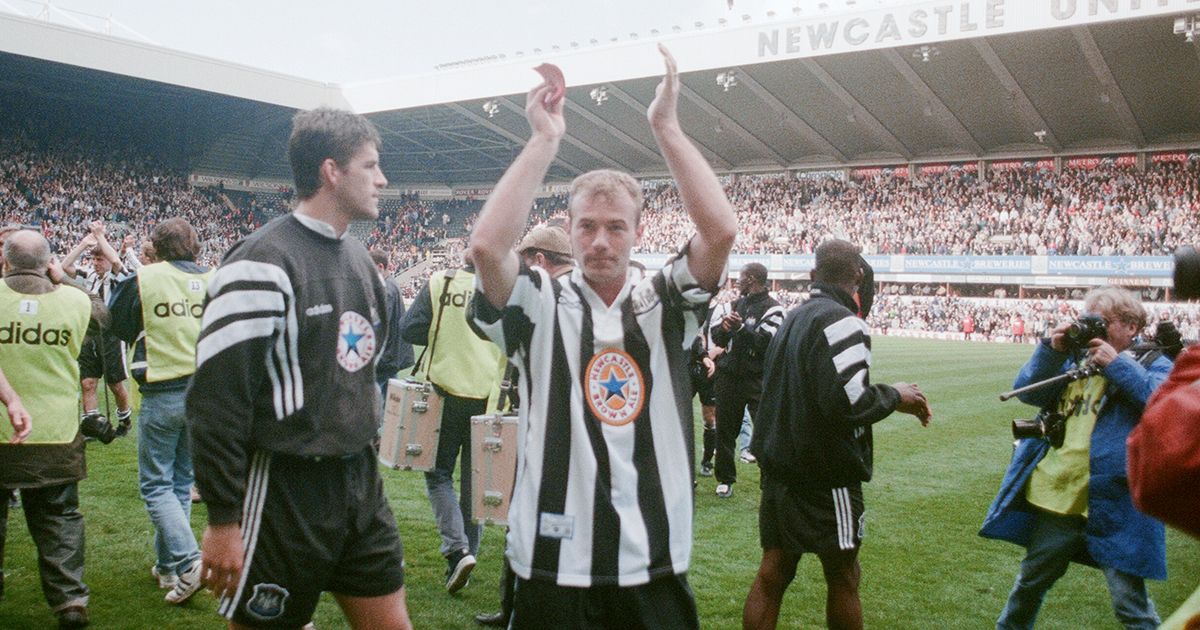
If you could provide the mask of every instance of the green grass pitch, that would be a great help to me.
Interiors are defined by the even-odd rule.
[[[910,416],[896,415],[876,425],[876,479],[866,486],[867,533],[862,552],[862,599],[868,628],[990,628],[1006,597],[1023,551],[1014,545],[979,538],[976,533],[1011,453],[1010,419],[1031,416],[1034,410],[1014,401],[999,403],[996,395],[1008,389],[1016,372],[1031,352],[1031,346],[880,338],[875,338],[874,382],[916,381],[928,395],[934,410],[933,424],[924,429]],[[92,590],[90,610],[94,628],[220,628],[213,596],[203,592],[179,608],[165,604],[148,571],[153,561],[150,523],[138,494],[135,443],[129,437],[107,446],[89,445],[89,477],[79,488],[87,526],[86,579]],[[695,541],[689,580],[696,595],[702,628],[740,628],[741,607],[760,560],[757,528],[758,468],[738,463],[739,481],[731,500],[716,499],[713,478],[701,478],[696,498]],[[480,562],[468,587],[453,597],[443,591],[444,561],[437,552],[438,538],[420,474],[385,472],[387,487],[405,545],[409,609],[416,628],[471,628],[474,613],[496,610],[502,529],[487,527]],[[0,602],[0,628],[45,628],[55,624],[40,592],[33,548],[19,510],[11,511],[5,562],[6,594]],[[1048,595],[1039,628],[1117,628],[1101,572],[1076,564]],[[1168,536],[1169,580],[1151,583],[1151,592],[1164,618],[1200,584],[1200,542],[1171,531]],[[785,599],[780,628],[824,626],[824,586],[816,558],[806,557]],[[321,630],[346,626],[333,600],[325,596],[314,620]],[[205,512],[201,504],[192,515],[197,536],[202,532]]]

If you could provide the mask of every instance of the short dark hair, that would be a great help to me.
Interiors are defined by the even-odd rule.
[[[200,250],[199,239],[196,231],[186,220],[179,218],[171,218],[158,223],[154,228],[151,234],[151,240],[157,260],[162,261],[185,260],[194,262]]]
[[[365,117],[348,111],[322,107],[297,113],[293,118],[293,129],[289,140],[288,155],[292,168],[297,197],[302,200],[312,198],[321,187],[320,167],[326,159],[332,159],[340,166],[345,166],[365,144],[371,143],[378,149],[381,143],[378,131]]]
[[[767,269],[762,263],[752,262],[742,266],[741,272],[754,279],[759,285],[766,285],[768,277],[768,273]]]
[[[858,246],[847,241],[836,239],[831,239],[818,246],[815,253],[815,265],[811,275],[813,280],[841,286],[856,283],[856,273],[861,267],[861,261]]]
[[[379,249],[370,249],[369,254],[374,264],[386,267],[389,261],[389,257],[387,253]]]

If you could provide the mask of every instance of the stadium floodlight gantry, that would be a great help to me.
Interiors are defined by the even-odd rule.
[[[168,140],[185,130],[192,171],[240,177],[285,177],[282,149],[291,110],[327,103],[368,113],[384,133],[383,169],[395,188],[469,188],[494,183],[527,133],[520,111],[523,94],[535,77],[528,69],[544,60],[559,64],[568,77],[568,137],[549,177],[556,182],[597,167],[622,168],[642,177],[665,173],[644,117],[659,71],[653,47],[660,40],[671,46],[683,69],[682,120],[713,165],[722,172],[837,169],[1184,149],[1200,147],[1200,48],[1174,32],[1174,20],[1197,13],[1189,0],[1027,0],[901,1],[815,3],[653,3],[621,17],[620,6],[572,8],[572,19],[544,15],[556,28],[541,33],[518,27],[502,32],[519,11],[494,6],[440,25],[436,6],[418,30],[443,34],[437,39],[385,20],[391,71],[343,61],[350,75],[330,76],[315,62],[290,74],[236,46],[213,47],[212,57],[182,50],[178,30],[132,37],[133,9],[115,7],[102,27],[43,2],[27,16],[13,13],[21,3],[0,5],[0,50],[5,104],[51,111],[100,109],[111,119],[126,118]],[[322,42],[269,42],[299,59]],[[444,36],[475,21],[492,20],[470,41]],[[346,20],[327,15],[324,39],[338,42]],[[311,16],[298,9],[285,25],[300,33]],[[201,16],[174,16],[203,31]],[[737,78],[728,88],[713,79],[722,74]],[[259,38],[267,38],[273,24],[258,23]],[[369,57],[369,29],[358,38]],[[497,107],[490,117],[480,108],[485,101]],[[70,92],[72,102],[45,104]],[[589,97],[600,86],[608,98]]]

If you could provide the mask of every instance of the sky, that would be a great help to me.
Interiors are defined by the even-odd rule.
[[[531,58],[557,50],[609,45],[679,32],[694,32],[808,16],[906,4],[906,0],[617,0],[583,2],[576,0],[339,0],[316,2],[305,0],[0,0],[0,10],[277,72],[328,83],[344,84],[434,73],[454,62],[475,58],[523,53]]]

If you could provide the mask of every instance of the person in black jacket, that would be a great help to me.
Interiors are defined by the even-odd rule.
[[[388,327],[385,341],[376,366],[376,382],[380,389],[382,398],[386,399],[388,381],[397,375],[399,371],[414,366],[414,353],[413,346],[402,338],[400,326],[405,314],[405,307],[398,284],[387,275],[388,253],[382,250],[372,248],[370,255],[385,289]]]
[[[196,479],[209,513],[202,544],[202,582],[221,598],[217,612],[231,621],[231,627],[301,627],[309,623],[322,591],[332,592],[352,628],[411,630],[404,585],[403,550],[395,516],[386,499],[375,452],[381,409],[374,367],[388,325],[385,288],[363,244],[346,235],[350,222],[378,218],[378,194],[387,184],[379,165],[379,134],[368,120],[351,112],[320,108],[296,113],[288,148],[298,201],[293,212],[273,220],[232,247],[210,281],[196,351],[196,368],[186,400]]]
[[[762,400],[751,447],[763,472],[759,523],[763,558],[743,611],[743,628],[775,628],[784,592],[792,580],[801,554],[814,553],[821,559],[827,586],[827,623],[830,628],[862,628],[862,614],[858,591],[860,568],[856,556],[863,536],[864,512],[861,484],[870,480],[872,472],[872,425],[897,411],[914,415],[926,426],[932,415],[927,399],[915,384],[871,385],[869,376],[870,342],[867,325],[856,314],[858,307],[853,296],[864,274],[856,245],[833,239],[817,247],[811,298],[789,314],[765,352]]]
[[[718,497],[727,498],[732,495],[732,484],[736,482],[736,469],[734,461],[735,442],[741,429],[744,414],[748,409],[752,423],[757,415],[763,372],[763,357],[767,346],[783,318],[783,308],[767,291],[767,268],[760,263],[749,263],[741,270],[738,286],[741,295],[718,326],[710,328],[713,344],[724,348],[725,352],[717,358],[714,385],[717,431],[715,476],[718,483],[716,493]]]

